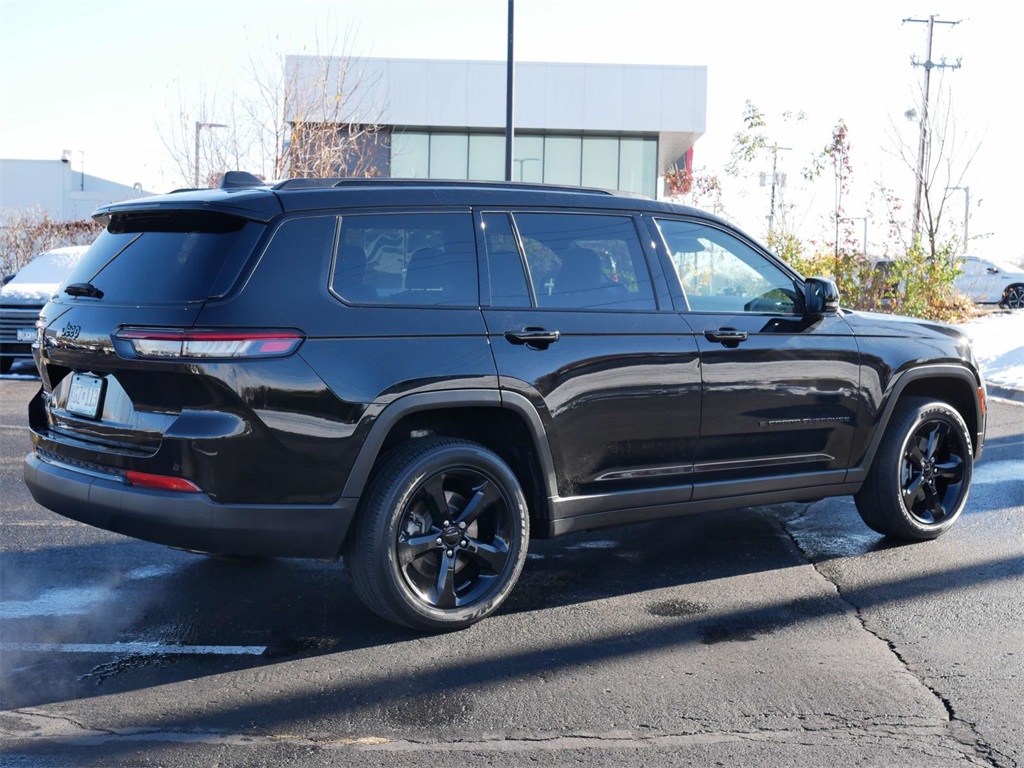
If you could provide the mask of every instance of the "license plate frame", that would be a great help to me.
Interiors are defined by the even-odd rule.
[[[104,378],[88,374],[73,374],[65,407],[66,411],[74,415],[94,420],[98,419],[101,413],[106,382]]]
[[[16,340],[19,342],[32,342],[36,340],[37,334],[36,330],[33,328],[18,328],[16,332]]]

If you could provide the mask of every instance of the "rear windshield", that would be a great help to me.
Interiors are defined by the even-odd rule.
[[[161,304],[201,301],[222,295],[230,289],[263,230],[264,225],[231,215],[206,212],[170,212],[159,213],[115,215],[66,280],[66,284],[89,283],[103,292],[103,303]]]

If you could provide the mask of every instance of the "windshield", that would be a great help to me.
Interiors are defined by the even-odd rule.
[[[1024,272],[1024,267],[1007,261],[993,261],[989,262],[1001,271],[1011,273],[1020,273]]]
[[[82,255],[88,250],[88,246],[76,246],[57,249],[42,254],[34,259],[19,271],[10,284],[51,284],[55,287],[61,283],[78,262]]]

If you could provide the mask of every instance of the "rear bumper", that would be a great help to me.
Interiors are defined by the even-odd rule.
[[[339,555],[344,538],[355,511],[357,500],[342,498],[334,506],[218,504],[205,494],[150,490],[128,485],[115,476],[108,477],[54,464],[29,453],[24,462],[24,479],[34,499],[43,506],[68,518],[103,529],[165,545],[214,553],[291,557],[331,558]]]

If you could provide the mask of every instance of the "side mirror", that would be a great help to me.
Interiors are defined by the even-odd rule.
[[[813,277],[806,279],[804,287],[804,302],[806,315],[817,316],[828,314],[834,314],[839,310],[840,298],[836,284],[831,280],[824,278]]]

